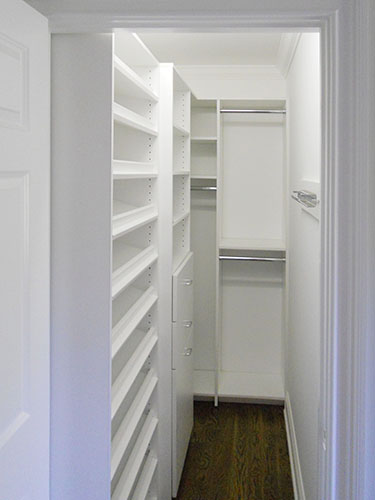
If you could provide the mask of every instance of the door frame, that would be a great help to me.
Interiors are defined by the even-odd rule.
[[[374,67],[371,57],[370,15],[371,0],[358,0],[354,2],[331,2],[323,9],[319,6],[300,7],[297,13],[293,1],[285,1],[279,10],[262,10],[261,1],[253,0],[245,15],[187,13],[183,15],[159,15],[55,14],[50,17],[51,31],[55,33],[96,32],[111,32],[114,28],[182,31],[238,31],[275,29],[282,31],[321,31],[322,99],[322,180],[321,207],[322,211],[321,340],[321,394],[319,452],[319,499],[324,500],[346,500],[365,497],[366,481],[366,431],[371,425],[366,421],[367,395],[370,384],[368,373],[370,361],[367,349],[374,321],[371,311],[371,300],[374,296],[374,273],[371,266],[371,253],[368,249],[372,243],[371,216],[371,162],[374,152],[369,146],[373,123],[370,119],[371,110],[375,110],[375,97],[371,93],[369,79]]]

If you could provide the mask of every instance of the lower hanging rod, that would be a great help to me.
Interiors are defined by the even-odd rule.
[[[272,262],[284,262],[286,261],[285,257],[264,257],[258,256],[260,257],[252,256],[234,256],[220,255],[218,260],[237,261],[251,261]]]
[[[221,108],[220,113],[244,113],[263,114],[286,114],[286,110],[280,109],[222,109]]]
[[[194,191],[215,191],[217,190],[216,186],[191,186],[191,190]]]

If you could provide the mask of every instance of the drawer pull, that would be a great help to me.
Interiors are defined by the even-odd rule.
[[[183,324],[184,327],[187,328],[191,328],[193,324],[193,322],[191,321],[184,321]]]
[[[184,279],[182,282],[183,285],[186,286],[191,286],[193,284],[193,280],[191,279]]]
[[[187,348],[186,350],[185,348],[184,356],[191,356],[192,352],[192,348]]]

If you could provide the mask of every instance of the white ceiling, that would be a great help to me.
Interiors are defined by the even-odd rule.
[[[277,65],[278,55],[281,37],[281,33],[154,33],[137,33],[142,40],[160,62],[172,62],[177,65]]]

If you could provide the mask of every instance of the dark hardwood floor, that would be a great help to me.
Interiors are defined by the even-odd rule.
[[[195,402],[195,423],[178,494],[178,500],[293,500],[293,490],[282,406],[225,403],[221,403],[216,409],[211,402]]]

